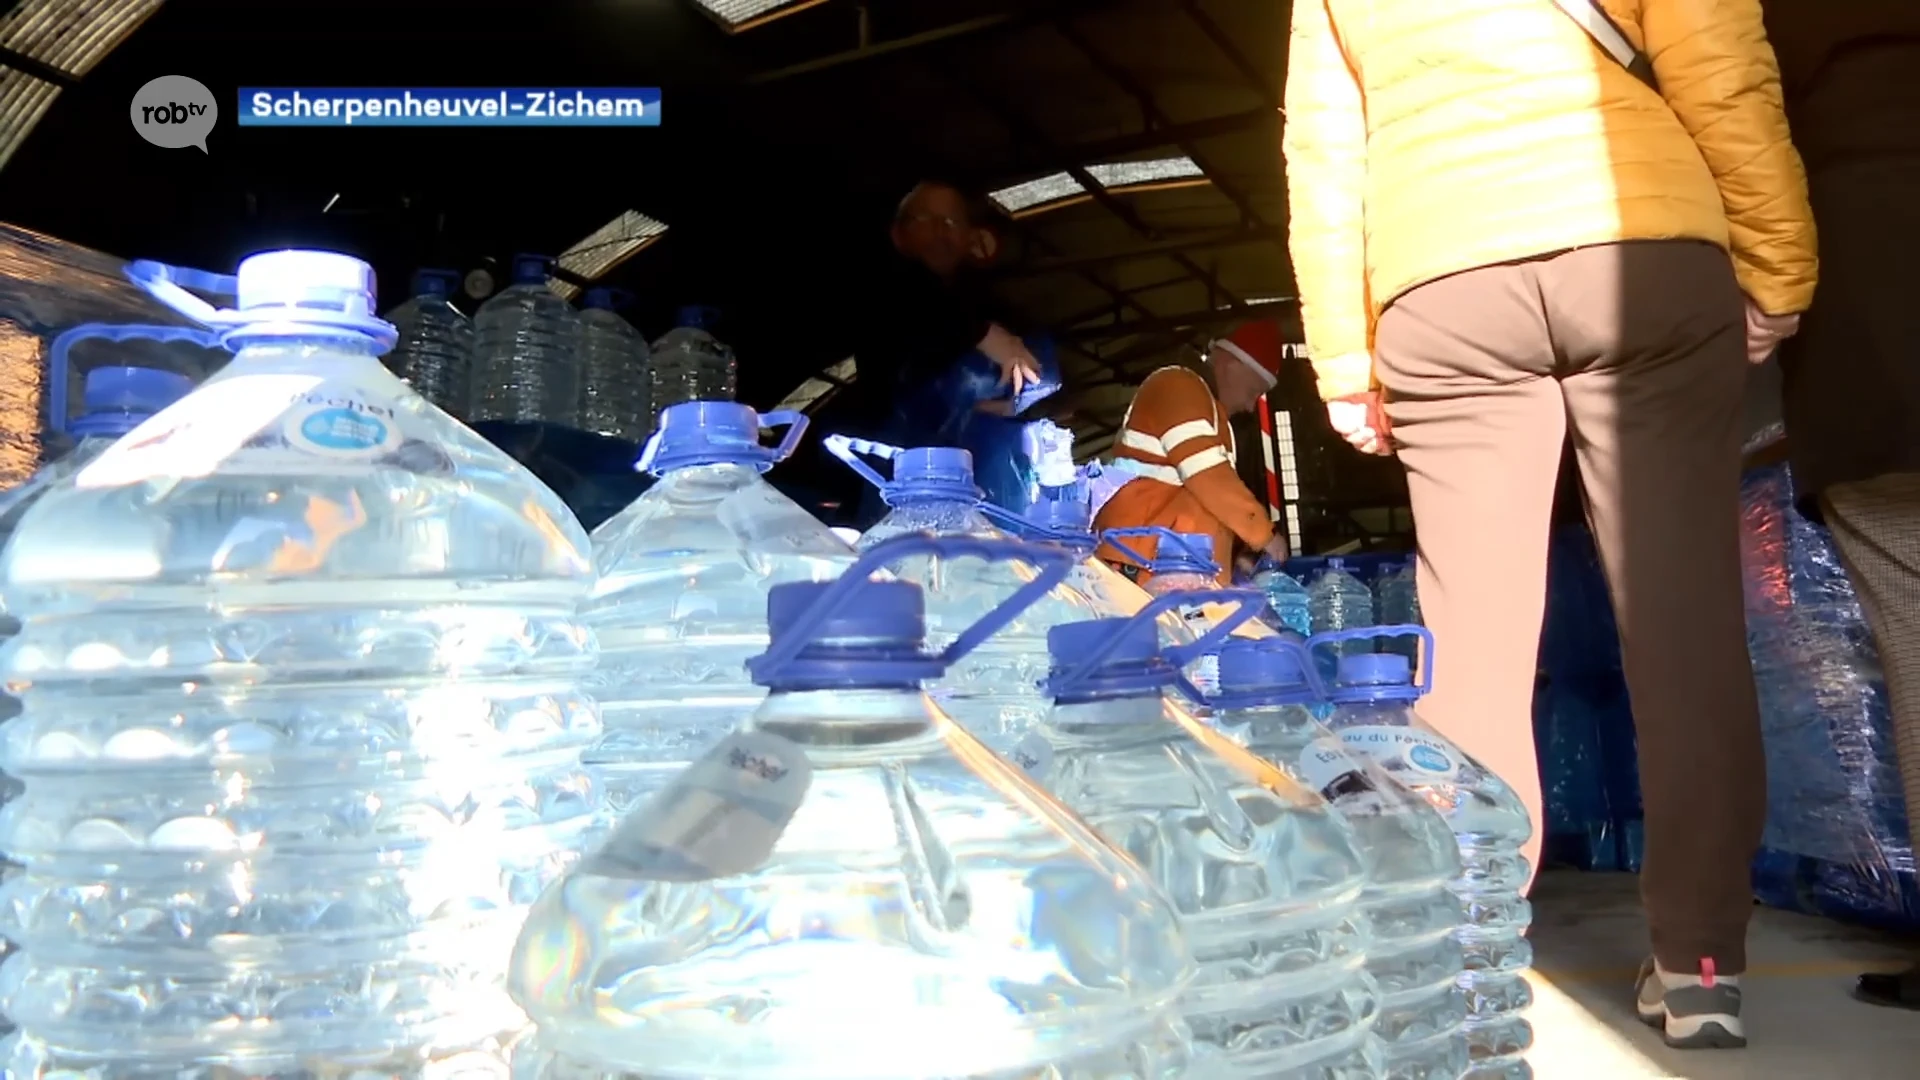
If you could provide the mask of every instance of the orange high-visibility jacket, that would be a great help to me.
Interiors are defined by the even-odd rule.
[[[1202,376],[1184,367],[1165,367],[1153,373],[1139,387],[1124,419],[1115,443],[1113,469],[1133,476],[1101,508],[1096,519],[1096,529],[1156,526],[1214,537],[1214,559],[1225,569],[1230,566],[1235,539],[1258,551],[1274,537],[1267,509],[1247,488],[1235,471],[1235,444],[1228,418]],[[1102,546],[1100,557],[1118,565],[1132,561],[1110,546]],[[1151,541],[1128,541],[1127,546],[1150,558],[1158,546]]]

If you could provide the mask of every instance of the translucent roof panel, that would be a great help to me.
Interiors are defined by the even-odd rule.
[[[21,145],[61,91],[57,86],[10,68],[0,67],[0,166],[4,164]]]
[[[587,281],[597,280],[664,235],[669,227],[665,223],[633,210],[627,210],[567,249],[556,260],[560,268]],[[579,290],[569,282],[550,278],[550,286],[562,296],[572,299]]]
[[[815,5],[824,0],[694,0],[698,5],[732,31],[744,30]]]
[[[1087,165],[1084,170],[1093,180],[1110,191],[1207,182],[1206,173],[1189,157],[1177,157]],[[1086,194],[1086,188],[1068,172],[1059,172],[994,191],[989,197],[1006,212],[1017,215],[1064,203]]]
[[[0,17],[0,47],[76,77],[84,76],[132,31],[159,9],[164,0],[22,0]]]
[[[856,358],[850,357],[831,366],[823,374],[827,377],[813,377],[806,380],[782,400],[776,409],[806,412],[823,403],[833,392],[854,381],[857,376]]]

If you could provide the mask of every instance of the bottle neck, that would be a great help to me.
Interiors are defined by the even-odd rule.
[[[1148,582],[1148,591],[1156,596],[1179,592],[1206,591],[1218,587],[1215,579],[1197,572],[1182,569],[1164,573],[1156,573]]]
[[[377,344],[363,336],[355,334],[330,334],[316,331],[312,334],[293,334],[249,338],[239,343],[234,363],[238,365],[272,367],[292,364],[307,365],[323,355],[327,364],[343,360],[358,361],[377,365],[381,350]]]
[[[1058,729],[1068,731],[1086,731],[1092,729],[1124,729],[1163,724],[1165,720],[1165,706],[1163,694],[1158,691],[1130,691],[1123,693],[1085,695],[1056,700],[1046,722]]]
[[[754,728],[769,731],[801,745],[857,751],[863,748],[883,748],[934,735],[933,706],[913,679],[904,677],[900,686],[889,687],[772,689],[750,722]]]

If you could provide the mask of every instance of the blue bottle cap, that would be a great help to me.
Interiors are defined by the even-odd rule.
[[[1318,697],[1301,662],[1301,653],[1294,648],[1280,647],[1281,643],[1273,639],[1232,638],[1218,652],[1218,682],[1222,698],[1257,699],[1262,703],[1277,704],[1299,703],[1313,700]]]
[[[451,298],[456,292],[461,282],[461,275],[456,271],[441,269],[423,268],[416,271],[410,283],[412,295],[433,297],[443,299]]]
[[[87,372],[83,398],[85,414],[69,423],[68,430],[76,436],[124,435],[147,418],[163,410],[191,391],[193,383],[188,377],[166,370],[138,367],[103,367]]]
[[[1029,521],[1043,530],[1054,533],[1091,535],[1093,516],[1089,486],[1084,480],[1072,484],[1056,487],[1042,487],[1038,498],[1029,508],[1026,516]]]
[[[1334,685],[1327,696],[1336,703],[1417,699],[1422,693],[1414,684],[1412,667],[1407,656],[1391,653],[1344,654],[1339,658]]]
[[[714,308],[698,305],[683,305],[676,310],[676,326],[691,328],[710,330],[717,320],[718,312]]]
[[[596,287],[586,291],[582,300],[582,307],[591,310],[615,310],[613,292],[610,288]]]
[[[1212,559],[1214,540],[1210,535],[1194,533],[1175,533],[1170,536],[1162,537],[1157,545],[1151,571],[1155,576],[1178,573],[1195,573],[1211,577],[1219,573],[1219,565]]]
[[[881,491],[888,505],[897,505],[903,502],[935,500],[976,502],[984,496],[974,481],[972,454],[965,449],[949,447],[924,447],[903,449],[893,460],[892,477]]]
[[[787,690],[909,687],[940,675],[944,669],[938,658],[924,654],[924,597],[920,586],[908,582],[867,580],[821,624],[813,628],[807,645],[761,685]],[[826,594],[833,582],[795,582],[773,586],[768,593],[767,611],[770,649],[792,633],[801,620]]]
[[[545,283],[554,264],[554,260],[548,256],[521,253],[513,257],[511,283],[515,285]]]
[[[1159,693],[1173,685],[1180,671],[1162,657],[1158,624],[1153,620],[1127,616],[1058,624],[1048,629],[1047,640],[1053,675],[1049,680],[1049,692],[1060,696],[1059,677],[1085,663],[1097,651],[1112,646],[1093,675],[1073,688],[1073,696],[1135,696]]]
[[[636,468],[657,476],[681,468],[719,464],[747,464],[765,473],[781,458],[781,449],[764,445],[759,441],[764,419],[749,406],[729,401],[697,401],[673,405],[661,411],[657,428]]]

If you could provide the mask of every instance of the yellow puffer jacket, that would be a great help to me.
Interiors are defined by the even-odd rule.
[[[1693,238],[1727,247],[1744,291],[1769,314],[1798,313],[1809,305],[1817,275],[1815,236],[1801,161],[1788,139],[1776,61],[1764,33],[1758,0],[1602,0],[1607,12],[1654,63],[1659,94],[1627,72],[1550,0],[1294,0],[1285,101],[1284,147],[1290,210],[1290,244],[1307,340],[1324,399],[1368,390],[1373,321],[1397,295],[1449,273],[1594,244],[1634,239]]]

